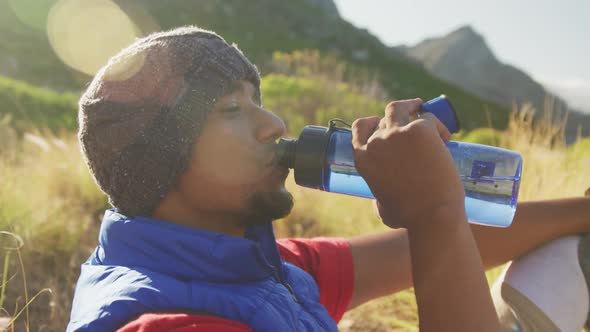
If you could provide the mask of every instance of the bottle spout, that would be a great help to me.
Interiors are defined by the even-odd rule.
[[[277,144],[276,149],[278,164],[284,167],[288,168],[293,169],[295,164],[295,155],[297,143],[298,139],[291,139],[281,138]]]

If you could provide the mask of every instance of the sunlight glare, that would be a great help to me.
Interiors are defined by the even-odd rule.
[[[47,31],[50,43],[55,52],[62,61],[69,66],[81,72],[92,76],[106,63],[108,59],[136,39],[140,33],[139,29],[123,10],[111,1],[107,0],[91,0],[87,1],[69,0],[61,0],[51,8],[47,21]]]

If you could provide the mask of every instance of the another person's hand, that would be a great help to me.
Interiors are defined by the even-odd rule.
[[[400,227],[411,228],[431,219],[441,213],[455,213],[459,216],[464,213],[464,191],[453,160],[444,143],[450,139],[450,132],[434,115],[424,112],[418,120],[410,121],[411,116],[419,113],[422,99],[393,101],[386,106],[384,118],[373,117],[357,119],[352,126],[352,140],[356,166],[359,172],[367,182],[377,200],[378,211],[384,223],[391,227]]]

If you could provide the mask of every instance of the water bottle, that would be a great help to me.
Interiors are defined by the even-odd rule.
[[[522,168],[522,158],[519,153],[496,147],[462,142],[448,141],[447,146],[455,163],[466,193],[465,206],[467,217],[470,223],[502,227],[508,227],[512,222],[515,213]],[[295,181],[299,185],[324,191],[368,198],[375,198],[365,181],[358,173],[355,167],[351,140],[352,136],[351,130],[337,125],[341,120],[330,120],[329,127],[313,126],[305,126],[298,139],[280,139],[278,146],[281,165],[294,169]],[[455,134],[459,129],[459,123],[455,112],[447,97],[443,95],[423,104],[422,110],[433,114],[446,125],[450,132]]]

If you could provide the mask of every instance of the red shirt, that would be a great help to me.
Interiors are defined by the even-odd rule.
[[[277,241],[280,254],[282,259],[295,265],[309,273],[317,283],[320,293],[320,301],[326,308],[333,319],[337,322],[341,319],[349,305],[352,295],[354,283],[353,264],[349,244],[346,240],[338,238],[315,238],[313,239],[284,239]],[[146,313],[122,327],[118,332],[157,332],[161,331],[184,332],[252,332],[252,329],[243,323],[212,316],[176,313]]]

